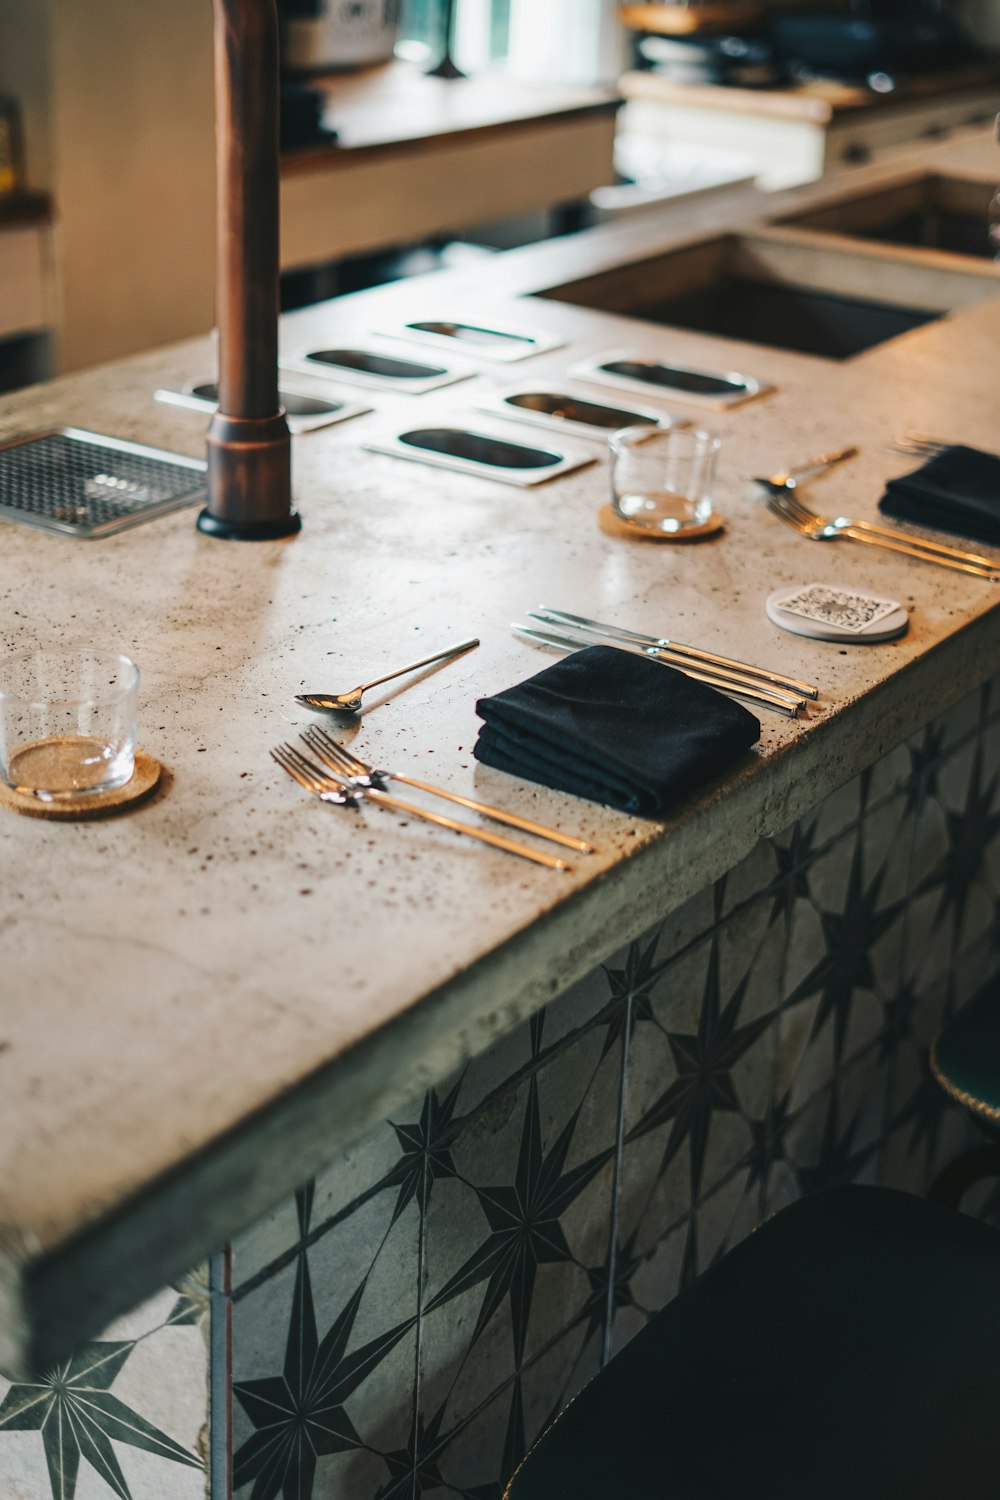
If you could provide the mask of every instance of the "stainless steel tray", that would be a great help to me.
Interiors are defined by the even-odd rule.
[[[205,461],[70,427],[25,435],[0,443],[0,518],[82,538],[104,537],[186,506],[204,503],[207,497]]]

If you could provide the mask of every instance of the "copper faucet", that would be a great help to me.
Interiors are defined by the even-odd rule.
[[[276,0],[214,0],[217,179],[217,321],[219,333],[219,403],[208,429],[208,505],[197,518],[200,531],[231,539],[263,540],[291,535],[300,529],[301,522],[291,505],[291,440],[277,385],[277,331],[279,307],[279,74]]]

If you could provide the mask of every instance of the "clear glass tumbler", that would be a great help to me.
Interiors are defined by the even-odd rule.
[[[720,440],[704,430],[685,428],[663,430],[632,426],[616,433],[609,440],[612,456],[612,509],[624,521],[666,534],[676,534],[705,525],[711,519],[713,508],[713,483]]]
[[[0,778],[13,789],[50,801],[83,798],[124,785],[133,775],[140,671],[128,656],[89,649],[28,652],[0,661]]]

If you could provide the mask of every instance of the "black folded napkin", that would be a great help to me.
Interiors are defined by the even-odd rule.
[[[485,722],[473,751],[478,760],[497,769],[630,812],[654,816],[714,775],[758,740],[761,724],[748,710],[720,693],[653,659],[610,647],[596,646],[578,651],[510,689],[477,702],[477,712]]]
[[[890,481],[878,507],[887,515],[983,541],[1000,544],[1000,457],[961,445],[954,445],[947,448],[912,473]]]

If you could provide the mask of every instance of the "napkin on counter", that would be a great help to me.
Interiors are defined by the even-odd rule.
[[[912,473],[890,481],[878,506],[887,515],[983,541],[1000,544],[1000,457],[961,445],[954,445],[947,448]]]
[[[480,762],[536,782],[630,812],[654,817],[707,780],[759,740],[760,723],[748,710],[722,694],[655,660],[611,647],[595,645],[573,653],[516,686],[477,703],[477,712],[484,721],[473,753]]]

